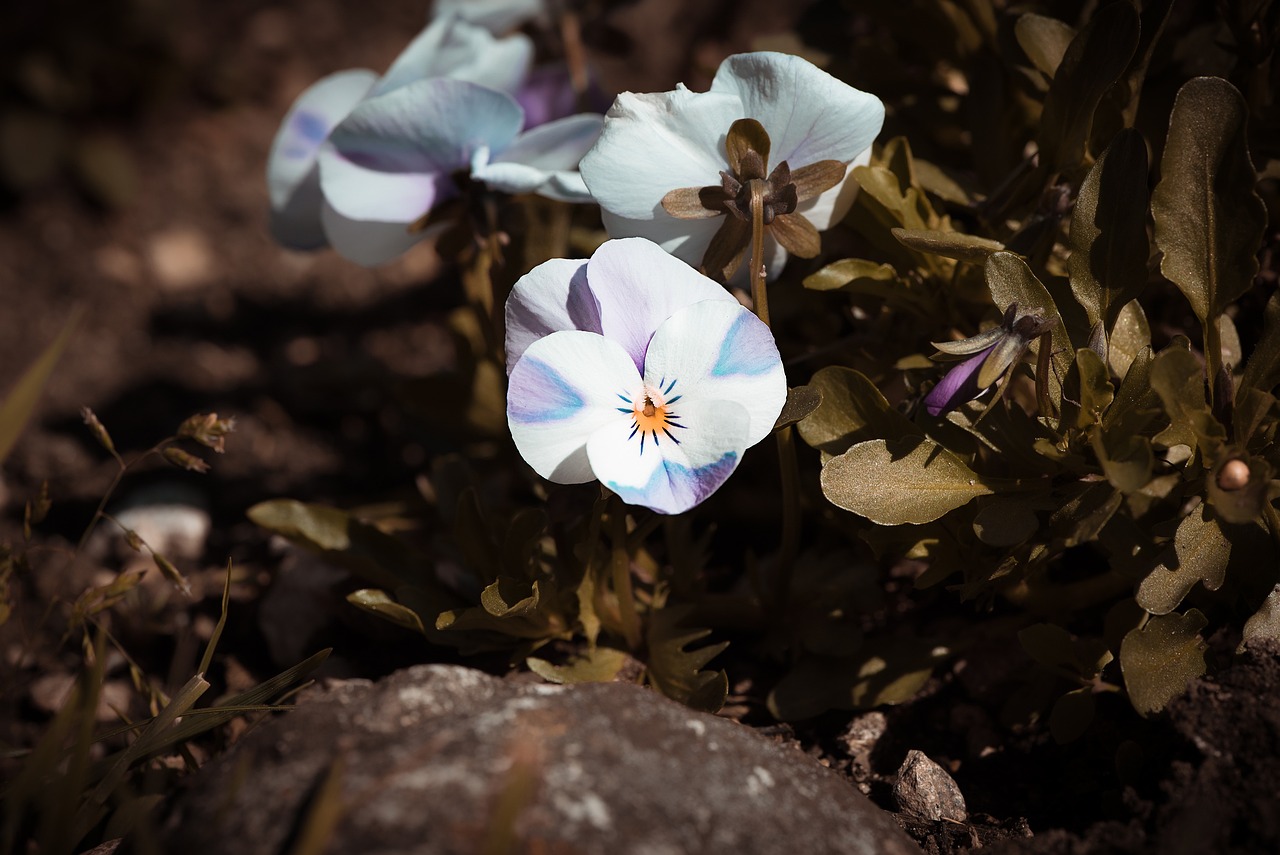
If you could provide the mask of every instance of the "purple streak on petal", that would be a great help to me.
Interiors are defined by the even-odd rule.
[[[533,393],[509,395],[508,416],[511,421],[526,423],[541,423],[563,421],[572,417],[584,408],[585,402],[579,390],[552,366],[534,358],[525,359],[532,374],[526,378],[526,385],[534,389]]]
[[[659,513],[668,514],[681,513],[699,504],[717,490],[735,470],[739,461],[739,455],[731,450],[712,463],[692,469],[674,461],[664,460],[645,485],[638,487],[606,481],[606,485],[629,504],[647,507]]]
[[[924,399],[925,409],[932,416],[939,416],[975,398],[981,391],[978,386],[977,379],[981,366],[992,348],[988,348],[952,367],[948,372]]]
[[[717,377],[736,375],[756,376],[769,373],[777,367],[779,359],[773,338],[767,327],[757,321],[754,315],[745,309],[729,329],[721,346],[716,364],[711,373]]]
[[[330,123],[325,116],[303,110],[299,110],[292,119],[293,129],[299,136],[315,146],[319,145],[328,135],[331,129]]]

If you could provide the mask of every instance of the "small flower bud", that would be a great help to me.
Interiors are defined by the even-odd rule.
[[[1217,476],[1217,484],[1222,490],[1230,492],[1237,491],[1244,488],[1248,484],[1251,474],[1249,466],[1244,460],[1234,459],[1224,463]]]
[[[209,472],[209,465],[201,459],[181,449],[171,446],[164,449],[162,453],[165,459],[172,464],[186,470],[201,473]]]
[[[128,546],[135,551],[140,552],[143,547],[143,543],[139,535],[133,529],[124,529],[124,538]]]
[[[85,423],[89,428],[93,436],[105,449],[114,454],[115,450],[114,444],[104,425],[100,421],[94,412],[86,406],[81,408],[81,414]]]

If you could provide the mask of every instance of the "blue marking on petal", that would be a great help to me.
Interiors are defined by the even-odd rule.
[[[302,138],[316,145],[322,143],[330,132],[329,122],[322,116],[304,111],[299,111],[294,117],[292,123],[294,131]]]
[[[670,385],[665,388],[662,392],[664,396],[670,394],[671,390],[676,386],[677,380],[673,379]],[[677,399],[672,399],[667,401],[668,404]]]
[[[538,423],[560,421],[571,418],[586,405],[584,400],[576,388],[549,364],[526,356],[522,361],[528,362],[528,370],[534,371],[530,384],[538,390],[535,400],[521,400],[512,402],[508,409],[509,417],[522,423]]]
[[[698,504],[714,492],[728,477],[737,466],[738,453],[730,451],[714,462],[707,465],[691,469],[679,463],[664,459],[662,465],[656,468],[646,484],[639,486],[624,485],[611,481],[605,482],[606,486],[615,492],[627,503],[649,507],[661,513],[679,513]]]
[[[717,362],[712,371],[713,376],[742,375],[760,375],[768,373],[778,365],[777,355],[770,353],[761,353],[747,342],[747,337],[752,331],[748,325],[756,318],[744,309],[727,333],[721,347]]]

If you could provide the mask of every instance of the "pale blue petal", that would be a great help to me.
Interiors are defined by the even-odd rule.
[[[588,202],[590,197],[576,170],[583,153],[590,148],[598,136],[602,119],[600,115],[582,114],[547,124],[523,134],[507,149],[497,155],[492,162],[472,167],[472,177],[493,189],[509,193],[534,193],[562,201]]]
[[[507,301],[505,309],[505,343],[508,374],[532,342],[557,331],[573,329],[601,333],[599,306],[587,283],[586,260],[552,259],[536,266],[517,281]]]
[[[844,218],[856,199],[859,187],[852,173],[855,167],[869,164],[872,150],[868,148],[850,163],[844,182],[814,198],[800,204],[796,211],[804,215],[819,231],[824,231]]]
[[[373,95],[380,95],[419,80],[442,77],[468,81],[513,94],[522,85],[528,74],[533,60],[533,44],[527,36],[518,33],[498,40],[486,29],[452,15],[444,15],[437,18],[413,40],[393,63],[374,89]]]
[[[645,382],[670,390],[670,395],[682,395],[699,400],[727,400],[738,403],[747,419],[744,448],[754,445],[770,433],[786,399],[787,389],[785,372],[772,334],[768,327],[749,311],[735,302],[705,301],[687,307],[673,314],[655,333],[649,347],[644,372]]]
[[[281,243],[297,249],[309,249],[324,245],[319,217],[321,199],[316,161],[320,148],[334,127],[344,119],[369,90],[375,78],[374,73],[366,70],[349,70],[330,75],[313,84],[297,98],[286,115],[273,141],[268,158],[266,174],[272,212],[272,232]]]
[[[629,423],[628,403],[641,388],[640,376],[620,346],[594,333],[572,330],[552,333],[529,346],[510,372],[507,400],[508,422],[516,447],[527,463],[541,476],[558,483],[581,483],[595,478],[587,453],[587,444],[592,435],[607,424]]]
[[[876,96],[856,89],[833,77],[800,57],[774,52],[758,52],[732,55],[722,63],[712,83],[711,92],[732,95],[743,105],[745,116],[756,119],[763,125],[771,140],[770,167],[785,159],[793,169],[824,159],[834,159],[848,163],[869,148],[883,125],[884,106]]]
[[[634,220],[671,219],[661,207],[661,199],[672,189],[720,184],[719,172],[728,168],[723,139],[732,123],[743,115],[741,101],[734,95],[719,93],[696,93],[682,87],[671,92],[647,94],[621,93],[608,112],[599,142],[582,160],[581,171],[586,184],[603,209],[613,215]]]
[[[320,184],[326,201],[345,217],[356,220],[398,224],[402,229],[420,218],[440,202],[457,195],[458,189],[446,172],[385,171],[366,167],[350,161],[329,144],[322,149],[319,159]]]
[[[376,266],[394,259],[422,240],[443,229],[446,225],[440,225],[419,233],[411,233],[403,223],[391,223],[355,220],[345,217],[328,204],[323,204],[321,212],[321,218],[327,240],[338,253],[349,260],[366,267]]]
[[[598,248],[588,263],[587,279],[599,304],[603,335],[621,345],[632,358],[637,368],[643,370],[650,339],[663,323],[682,308],[701,301],[720,301],[737,308],[739,304],[724,288],[667,253],[654,243],[640,237],[607,241]]]
[[[512,96],[469,82],[438,78],[414,82],[382,95],[364,101],[330,134],[330,142],[341,156],[355,164],[387,173],[448,173],[469,167],[473,153],[483,147],[499,152],[509,146],[518,133],[524,117]]]
[[[736,402],[686,399],[672,406],[681,427],[643,437],[635,432],[631,421],[605,423],[592,435],[587,446],[588,459],[597,478],[629,504],[644,506],[664,515],[682,513],[702,502],[724,483],[736,468],[746,447],[745,438],[746,413]]]
[[[501,34],[519,27],[528,22],[545,22],[549,19],[546,0],[435,0],[434,9],[436,16],[455,14],[472,23],[484,27],[494,34]]]

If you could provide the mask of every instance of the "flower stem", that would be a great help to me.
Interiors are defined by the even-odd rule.
[[[631,650],[639,650],[641,634],[640,621],[631,580],[631,565],[626,526],[626,515],[624,503],[615,495],[611,499],[610,519],[612,550],[611,567],[621,626],[625,641]]]
[[[765,225],[763,219],[765,181],[761,179],[753,179],[750,183],[750,205],[752,216],[751,250],[749,262],[751,266],[750,270],[751,294],[756,314],[763,323],[770,326],[770,320],[763,255],[764,251],[764,233]]]
[[[789,596],[791,566],[798,551],[800,532],[799,476],[792,429],[789,425],[775,433],[778,448],[783,509],[781,540],[775,570],[777,607],[784,608]],[[753,179],[750,185],[751,192],[750,201],[752,220],[750,275],[753,302],[757,316],[766,326],[770,324],[764,257],[764,180]]]

